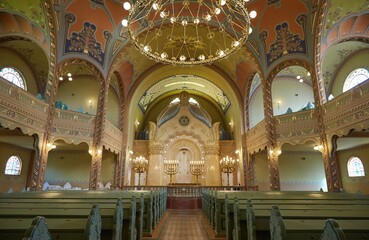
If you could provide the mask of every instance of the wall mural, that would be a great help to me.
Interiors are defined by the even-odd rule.
[[[155,84],[148,89],[143,95],[140,100],[138,104],[143,113],[145,113],[151,103],[155,101],[155,99],[164,94],[168,92],[179,90],[191,90],[200,92],[204,93],[214,99],[222,109],[225,114],[230,106],[230,101],[223,91],[217,86],[209,81],[203,78],[197,76],[191,75],[176,75],[165,79]]]
[[[79,32],[74,32],[72,33],[72,37],[68,39],[66,39],[66,44],[65,51],[66,53],[70,52],[74,52],[83,53],[87,55],[88,55],[96,60],[102,65],[103,65],[104,59],[104,51],[102,50],[101,43],[99,43],[96,39],[95,33],[96,31],[96,25],[86,22],[85,22],[83,26],[83,29]]]
[[[284,55],[289,54],[298,53],[302,54],[306,54],[306,46],[304,38],[302,37],[298,34],[294,34],[290,32],[289,27],[287,22],[284,22],[284,23],[277,25],[275,29],[276,31],[277,36],[275,41],[271,44],[269,51],[267,54],[267,59],[268,65],[272,64],[273,62]]]

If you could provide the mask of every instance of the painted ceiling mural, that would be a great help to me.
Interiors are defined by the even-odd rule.
[[[334,25],[338,23],[342,20],[348,16],[352,14],[357,14],[369,9],[369,1],[367,0],[330,0],[329,3],[328,10],[326,15],[325,24],[323,30],[323,35],[325,36],[328,34],[328,30]]]
[[[44,0],[24,0],[20,1],[10,0],[1,0],[0,3],[0,12],[3,8],[4,9],[8,12],[21,15],[25,17],[41,29],[43,33],[46,38],[49,38],[47,22],[46,13],[44,6]]]

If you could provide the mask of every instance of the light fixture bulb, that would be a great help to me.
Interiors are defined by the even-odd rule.
[[[249,29],[249,34],[251,34],[253,30],[250,26]]]
[[[158,10],[159,8],[159,7],[158,3],[154,2],[152,6],[154,10]]]
[[[303,81],[303,79],[300,79],[299,82],[302,83]]]
[[[73,75],[71,73],[67,73],[67,76],[70,77]]]
[[[63,77],[59,77],[59,80],[62,81],[64,80]]]
[[[220,14],[221,11],[220,8],[215,8],[215,12],[214,10],[215,14],[218,14],[216,15]]]
[[[186,56],[182,55],[179,57],[180,61],[185,61],[186,60]]]
[[[223,6],[226,4],[226,0],[220,0],[220,5]]]
[[[254,10],[252,10],[249,14],[250,18],[255,18],[257,16],[257,12]]]
[[[196,25],[200,23],[200,21],[197,17],[196,19],[195,17],[194,22]]]
[[[301,79],[301,76],[297,75],[296,77],[298,80]]]
[[[123,24],[121,25],[125,27],[128,26],[128,20],[127,19],[123,19],[121,23]]]
[[[131,8],[131,4],[128,2],[124,2],[123,4],[123,8],[126,10],[130,10]]]
[[[73,80],[72,77],[69,77],[68,80],[71,81]]]

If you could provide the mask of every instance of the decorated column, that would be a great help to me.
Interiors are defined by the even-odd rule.
[[[150,142],[149,147],[149,164],[147,173],[146,182],[150,184],[151,185],[163,185],[163,177],[166,176],[164,172],[163,165],[163,148],[162,144]]]
[[[205,185],[210,186],[220,186],[221,184],[221,174],[220,165],[219,160],[220,162],[219,151],[219,145],[206,145],[205,148],[205,172],[204,176],[206,177],[205,184]]]

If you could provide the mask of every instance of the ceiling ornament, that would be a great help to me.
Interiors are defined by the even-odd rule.
[[[123,19],[122,22],[123,27],[127,27],[131,40],[139,51],[150,59],[167,64],[182,65],[193,65],[208,64],[226,57],[241,47],[248,38],[250,27],[250,18],[242,0],[148,0],[139,0],[132,4],[126,1],[123,5],[125,10],[129,11],[128,19]]]

